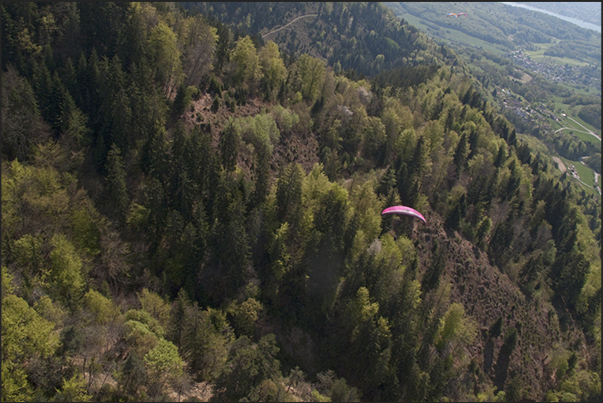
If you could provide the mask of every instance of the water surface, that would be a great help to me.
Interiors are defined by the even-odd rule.
[[[527,5],[517,3],[507,2],[502,2],[502,4],[517,7],[523,8],[544,13],[561,19],[570,22],[583,28],[589,29],[601,33],[601,27],[578,19],[557,14],[547,10],[540,9]]]

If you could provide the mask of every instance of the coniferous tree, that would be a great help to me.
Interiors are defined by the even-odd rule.
[[[467,159],[467,147],[468,149],[467,141],[467,137],[464,131],[460,139],[454,154],[454,158],[453,160],[459,172],[463,171],[466,165]]]
[[[252,394],[256,388],[260,387],[261,382],[267,379],[272,379],[276,380],[283,375],[280,372],[280,362],[274,357],[279,350],[276,346],[275,337],[272,333],[261,338],[256,346],[245,336],[238,338],[233,345],[229,353],[227,366],[220,376],[216,381],[216,385],[217,393],[213,396],[212,400],[221,401],[225,400],[230,401],[239,400]]]
[[[2,154],[10,160],[17,158],[22,161],[27,160],[30,156],[34,144],[41,142],[49,134],[40,113],[33,89],[27,80],[19,76],[15,68],[9,66],[7,71],[3,73],[2,82]]]
[[[241,138],[240,134],[232,121],[229,120],[229,122],[222,133],[220,140],[220,150],[222,158],[222,164],[225,170],[231,173],[235,169],[237,162]]]
[[[294,226],[300,218],[302,198],[302,183],[304,174],[300,165],[292,163],[285,167],[277,182],[276,188],[277,218],[282,222],[288,222]]]
[[[112,208],[112,215],[120,225],[124,225],[129,202],[126,185],[126,173],[120,150],[115,144],[113,144],[107,158],[107,189]]]

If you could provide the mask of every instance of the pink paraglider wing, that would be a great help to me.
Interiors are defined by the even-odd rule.
[[[392,206],[382,211],[382,215],[386,214],[390,214],[405,215],[417,218],[421,220],[425,223],[426,223],[426,221],[422,214],[417,211],[416,210],[406,206]]]

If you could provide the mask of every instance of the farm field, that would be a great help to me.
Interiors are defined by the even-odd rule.
[[[560,116],[560,122],[562,127],[566,127],[571,128],[575,135],[584,141],[600,146],[602,142],[590,134],[586,133],[585,127],[587,128],[600,137],[601,133],[600,131],[595,129],[591,126],[586,123],[581,119],[577,116],[572,115],[570,120],[568,117],[564,117]],[[574,121],[576,121],[585,126],[582,127]]]
[[[553,39],[550,43],[534,43],[535,46],[539,47],[539,49],[534,51],[528,50],[524,50],[525,53],[530,55],[531,59],[536,62],[543,63],[552,63],[565,66],[566,64],[572,67],[575,66],[586,66],[589,64],[575,59],[569,58],[564,58],[553,56],[543,55],[547,50],[559,42],[561,42],[557,39]]]
[[[583,186],[585,189],[594,193],[598,193],[593,189],[594,181],[594,171],[584,165],[579,161],[574,161],[561,157],[559,157],[563,162],[568,169],[573,165],[575,168],[580,178],[580,181],[584,183],[582,185],[586,184],[588,186]]]
[[[476,38],[454,29],[452,27],[448,28],[439,27],[446,31],[446,37],[445,39],[439,36],[435,36],[434,40],[454,42],[458,45],[477,47],[498,55],[504,53],[504,51],[483,40]],[[432,35],[434,30],[429,26],[421,23],[422,18],[405,13],[396,15],[400,18],[402,18],[412,25]]]

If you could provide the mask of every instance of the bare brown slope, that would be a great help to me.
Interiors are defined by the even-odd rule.
[[[230,118],[254,116],[260,113],[264,110],[269,111],[273,103],[262,101],[256,98],[249,99],[246,104],[236,106],[234,111],[222,104],[215,113],[211,111],[213,97],[207,93],[203,93],[198,100],[193,101],[182,117],[186,127],[190,130],[195,125],[203,125],[210,124],[214,146],[217,151],[220,134]],[[315,136],[303,129],[294,126],[291,131],[281,133],[280,141],[276,146],[273,153],[271,168],[277,175],[280,167],[292,162],[298,162],[308,173],[318,161],[318,144]],[[254,155],[244,146],[240,151],[238,165],[247,175],[252,171]]]
[[[552,351],[559,346],[580,345],[585,346],[584,334],[574,325],[563,326],[563,321],[571,321],[568,315],[562,315],[561,326],[556,313],[549,304],[539,299],[527,298],[510,279],[495,266],[491,265],[486,254],[455,232],[447,232],[443,227],[443,220],[437,214],[429,214],[428,224],[417,232],[417,250],[422,272],[431,261],[434,240],[447,249],[445,272],[441,275],[452,283],[451,302],[461,302],[465,308],[466,312],[474,318],[481,330],[470,348],[470,355],[479,365],[480,370],[487,375],[494,384],[500,387],[515,374],[520,377],[526,392],[525,398],[536,401],[543,400],[546,392],[552,385],[554,374],[547,367]],[[505,335],[513,328],[517,328],[517,344],[511,355],[506,371],[504,359],[499,356]],[[502,319],[502,334],[495,338],[490,337],[488,330],[500,316]]]

